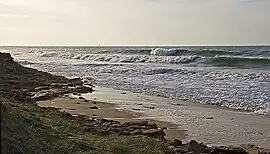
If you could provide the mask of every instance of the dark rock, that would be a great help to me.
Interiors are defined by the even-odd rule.
[[[100,109],[96,106],[92,106],[92,107],[89,108],[91,109]]]
[[[191,140],[189,144],[188,143],[188,148],[192,153],[193,154],[201,154],[201,147],[195,140]]]
[[[84,98],[80,96],[79,99],[84,99]]]
[[[133,108],[133,110],[135,110],[139,111],[141,109],[137,108]]]
[[[156,108],[153,106],[144,106],[145,108],[154,109]]]
[[[143,103],[139,103],[138,105],[143,105]]]
[[[126,131],[123,131],[119,134],[124,135],[130,135],[130,132]]]
[[[173,145],[176,146],[182,146],[182,141],[177,139],[174,139]]]
[[[121,94],[128,94],[126,92],[122,92]]]
[[[77,102],[76,104],[82,104],[78,102]]]
[[[248,152],[246,152],[243,148],[230,146],[219,146],[221,147],[216,147],[212,149],[211,153],[224,153],[239,154],[248,154]]]
[[[84,102],[91,102],[88,100],[84,100]]]
[[[94,101],[93,104],[97,104],[98,103]]]
[[[212,117],[208,117],[205,119],[215,119]]]
[[[141,129],[142,127],[138,125],[132,125],[130,126],[129,127],[129,128],[136,129]]]
[[[123,125],[126,126],[138,125],[139,126],[147,126],[148,125],[148,121],[141,120],[143,121],[129,121],[124,123]]]

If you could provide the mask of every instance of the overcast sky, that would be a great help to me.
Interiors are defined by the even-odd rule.
[[[0,0],[0,45],[99,45],[97,44],[106,45],[226,45],[257,44],[270,44],[270,0]]]

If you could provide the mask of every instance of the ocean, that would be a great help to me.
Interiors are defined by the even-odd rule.
[[[0,52],[7,52],[12,54],[16,61],[25,66],[59,75],[63,75],[67,77],[93,77],[96,79],[95,84],[102,87],[106,87],[150,95],[181,100],[222,106],[234,109],[244,110],[268,116],[270,115],[270,46],[159,46],[151,46],[105,47],[66,47],[0,47]]]

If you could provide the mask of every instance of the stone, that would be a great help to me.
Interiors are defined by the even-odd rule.
[[[205,119],[215,119],[212,117],[208,117]]]
[[[36,87],[35,90],[38,91],[42,90],[46,90],[51,89],[47,86],[38,86],[40,87]]]
[[[139,103],[138,105],[143,105],[143,103]]]
[[[176,146],[182,146],[182,141],[178,139],[174,139],[173,145]]]
[[[221,147],[216,147],[212,149],[211,153],[226,153],[241,154],[248,154],[248,152],[246,152],[243,148],[239,147],[227,146],[219,146]]]
[[[126,126],[138,125],[139,126],[147,126],[148,125],[148,121],[142,120],[140,121],[129,121],[124,123],[123,125]]]
[[[193,153],[191,154],[201,154],[201,147],[198,143],[197,141],[193,140],[191,140],[188,145],[188,149]]]
[[[89,108],[91,109],[100,109],[96,106],[92,106],[92,107]]]
[[[143,106],[146,108],[151,109],[155,109],[155,107],[153,106]]]
[[[126,92],[122,92],[121,94],[128,94]]]
[[[142,130],[140,129],[136,129],[130,133],[134,135],[138,135],[142,134]]]
[[[152,122],[148,122],[147,126],[148,130],[149,128],[152,129],[157,129],[158,128],[156,123]]]
[[[80,96],[79,99],[84,99],[84,98]]]
[[[155,138],[162,140],[165,140],[165,137],[163,136],[167,135],[162,131],[164,130],[158,129],[150,129],[146,130],[143,130],[143,135]]]
[[[139,111],[141,109],[137,108],[133,108],[133,110],[135,110]]]
[[[130,126],[129,127],[129,128],[136,129],[141,129],[142,127],[138,125],[132,125]]]
[[[88,100],[84,100],[84,102],[90,102]]]
[[[78,102],[77,102],[76,104],[82,104]]]

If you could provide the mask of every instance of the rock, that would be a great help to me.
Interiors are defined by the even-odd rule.
[[[260,154],[270,154],[270,149],[260,149]]]
[[[138,105],[143,105],[143,103],[139,103]]]
[[[138,125],[132,125],[130,126],[129,127],[129,128],[136,129],[141,129],[142,127]]]
[[[121,94],[128,94],[126,92],[122,92]]]
[[[145,108],[154,109],[156,108],[153,106],[144,106]]]
[[[36,87],[35,90],[38,91],[42,90],[46,90],[51,89],[47,86],[38,86],[40,87]]]
[[[211,153],[225,153],[240,154],[248,154],[248,152],[246,152],[243,148],[239,147],[227,146],[219,146],[221,147],[216,147],[212,149]]]
[[[215,119],[212,117],[208,117],[205,119]]]
[[[133,108],[133,110],[139,111],[141,109],[137,108]]]
[[[61,83],[52,83],[49,85],[53,88],[61,88],[65,86]]]
[[[84,98],[80,96],[79,99],[84,99]]]
[[[174,139],[173,145],[176,146],[182,146],[182,141],[177,139]]]
[[[92,107],[89,108],[91,109],[100,109],[96,106],[92,106]]]
[[[193,154],[201,154],[201,147],[195,140],[191,140],[189,144],[188,143],[188,148],[192,153]]]
[[[134,135],[138,135],[142,134],[142,130],[140,129],[136,129],[130,133]]]
[[[75,86],[80,85],[84,84],[83,83],[81,78],[72,78],[74,79],[70,79],[70,85]]]
[[[143,135],[155,138],[162,140],[165,140],[165,137],[163,136],[167,135],[162,131],[164,130],[158,129],[151,129],[147,130],[143,130]]]
[[[78,102],[77,102],[76,104],[82,104]]]
[[[124,123],[123,125],[126,126],[138,125],[139,126],[147,126],[148,125],[148,121],[141,120],[143,121],[129,121]]]
[[[152,122],[150,122],[147,124],[147,128],[150,129],[157,129],[158,128],[156,123]]]
[[[85,102],[89,102],[91,101],[85,100],[83,101]]]
[[[93,104],[97,104],[98,103],[94,101]]]
[[[125,131],[123,131],[119,134],[124,135],[130,135],[130,132],[123,130]]]

